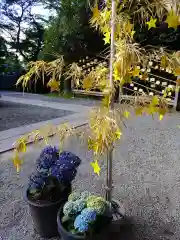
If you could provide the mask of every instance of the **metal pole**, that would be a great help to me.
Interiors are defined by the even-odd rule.
[[[175,96],[174,104],[174,108],[177,110],[175,111],[180,111],[180,88],[177,83],[176,87]],[[180,79],[180,76],[178,76],[177,80]]]
[[[115,0],[112,0],[112,7],[111,24],[111,43],[110,60],[110,73],[109,77],[110,83],[110,88],[113,89],[113,67],[115,52],[115,28],[116,10],[116,5]],[[113,151],[113,146],[112,149],[109,150],[107,154],[107,183],[106,196],[106,200],[111,202],[112,200],[112,169]],[[114,99],[112,95],[111,100],[110,107],[111,111],[114,107]]]

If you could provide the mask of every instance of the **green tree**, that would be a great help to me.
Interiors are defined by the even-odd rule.
[[[41,48],[42,44],[43,29],[42,20],[44,20],[41,15],[34,14],[32,9],[40,2],[36,0],[3,0],[0,5],[1,17],[0,22],[0,26],[4,35],[5,35],[7,40],[7,44],[21,56],[25,61],[36,60],[39,52]]]
[[[86,0],[62,0],[60,6],[58,6],[58,10],[57,15],[53,17],[45,33],[44,44],[44,48],[41,57],[46,60],[50,60],[55,59],[57,55],[61,55],[61,54],[65,56],[65,60],[69,61],[73,61],[78,60],[80,56],[100,52],[104,47],[104,43],[100,34],[89,26],[89,19],[91,15],[90,8]]]
[[[9,43],[12,49],[16,49],[21,51],[25,57],[25,61],[27,62],[32,61],[36,61],[38,57],[38,55],[42,48],[43,42],[44,28],[42,24],[34,20],[31,24],[24,32],[24,36],[20,43],[12,42]]]

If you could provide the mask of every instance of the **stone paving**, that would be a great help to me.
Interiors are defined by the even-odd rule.
[[[114,191],[114,198],[119,199],[126,211],[126,215],[131,225],[132,234],[127,236],[122,228],[121,235],[114,237],[112,236],[108,239],[125,240],[180,240],[180,130],[178,126],[180,123],[180,114],[175,112],[167,114],[163,121],[154,120],[149,117],[132,118],[127,124],[127,128],[123,130],[124,133],[121,141],[117,145],[114,152],[113,169]],[[39,154],[41,148],[30,146],[28,148],[22,171],[18,176],[10,161],[11,151],[0,155],[1,166],[0,175],[0,235],[2,240],[43,240],[34,232],[27,205],[23,199],[23,195],[26,188],[27,178],[34,168],[34,163]],[[82,163],[80,167],[75,181],[73,185],[74,189],[82,190],[84,189],[104,195],[104,186],[106,167],[104,159],[100,162],[102,170],[100,177],[94,175],[89,163],[92,159],[91,153],[87,151],[86,145],[81,146],[76,138],[70,138],[66,144],[65,149],[69,150],[81,157]],[[53,138],[52,143],[57,144],[57,140]],[[52,240],[57,240],[60,238],[56,238]],[[130,232],[128,227],[128,234]]]
[[[0,152],[4,152],[12,148],[12,146],[16,139],[22,135],[32,131],[48,124],[52,124],[55,125],[63,123],[68,122],[74,126],[83,124],[86,120],[86,118],[90,108],[90,101],[85,99],[84,101],[77,100],[73,101],[60,98],[51,98],[35,94],[24,94],[16,92],[2,92],[0,103],[2,106],[6,104],[8,109],[2,113],[4,108],[1,109],[0,116],[5,119],[4,125],[8,121],[12,128],[7,130],[2,131],[0,127]],[[12,115],[12,121],[6,116],[7,114]],[[22,120],[24,124],[21,125],[21,127],[17,127],[17,123],[19,126]],[[17,117],[25,119],[20,119],[18,124],[17,121]],[[13,119],[16,120],[13,128]],[[91,102],[92,107],[96,102]],[[85,105],[80,105],[83,101]],[[16,106],[16,109],[15,109],[11,106]],[[29,110],[33,111],[30,114]],[[31,118],[34,114],[34,119]],[[86,106],[86,100],[88,104]],[[10,107],[8,108],[8,102]],[[40,116],[38,121],[38,116]],[[25,125],[26,120],[27,124]],[[17,107],[19,104],[19,108]]]
[[[63,109],[56,109],[56,112],[54,109],[47,106],[46,107],[38,106],[34,107],[33,105],[17,103],[18,102],[2,101],[1,99],[0,104],[0,132],[3,131],[14,128],[19,127],[23,127],[23,126],[35,123],[42,121],[49,120],[66,116],[74,113],[75,112],[65,110]]]

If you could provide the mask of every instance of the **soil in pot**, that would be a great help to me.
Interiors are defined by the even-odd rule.
[[[71,185],[70,185],[66,187],[60,192],[58,191],[53,193],[50,198],[37,200],[32,199],[31,195],[30,195],[28,190],[27,189],[25,198],[27,202],[29,205],[30,211],[34,225],[35,230],[40,236],[48,238],[55,237],[59,235],[58,233],[57,226],[57,213],[60,207],[67,201],[68,197],[68,196],[71,192]]]
[[[97,240],[101,239],[105,240],[107,236],[108,230],[109,225],[111,224],[112,218],[111,216],[104,217],[99,217],[97,227],[95,227],[93,232],[94,232],[91,236],[83,235],[79,235],[73,234],[67,230],[67,225],[62,223],[61,218],[62,220],[63,214],[63,206],[61,206],[58,212],[57,216],[58,230],[60,235],[63,240]]]

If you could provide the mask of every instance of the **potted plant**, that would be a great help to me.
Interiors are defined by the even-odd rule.
[[[60,208],[57,216],[58,230],[60,235],[64,240],[85,239],[91,239],[97,236],[102,238],[101,234],[104,233],[104,229],[107,229],[109,224],[111,223],[112,218],[110,209],[110,205],[105,199],[100,196],[90,194],[90,193],[86,191],[81,193],[74,192],[70,194],[68,200],[65,205]]]
[[[76,175],[77,169],[81,162],[80,158],[79,158],[70,152],[65,151],[60,153],[58,148],[52,146],[48,146],[44,148],[36,162],[36,171],[32,173],[29,179],[29,184],[25,196],[26,200],[29,205],[31,214],[33,219],[35,229],[41,236],[46,237],[53,237],[58,235],[57,226],[57,221],[56,223],[58,209],[66,202],[71,191],[71,182]]]

